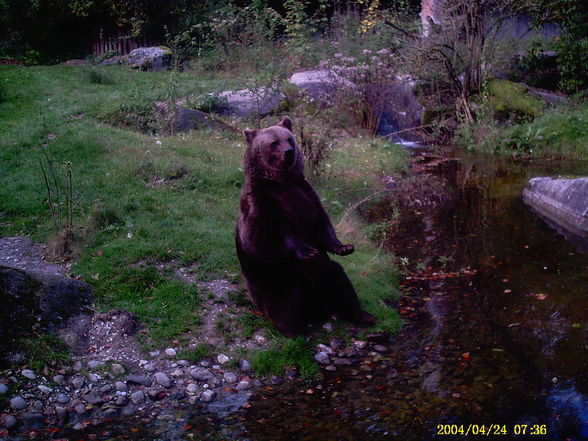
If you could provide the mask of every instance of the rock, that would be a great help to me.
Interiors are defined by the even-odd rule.
[[[569,179],[563,179],[547,177],[538,177],[530,180],[523,192],[523,201],[527,204],[537,213],[545,219],[550,226],[556,229],[567,238],[583,249],[588,249],[586,242],[588,238],[588,177]]]
[[[76,389],[80,389],[84,386],[85,382],[83,378],[79,377],[74,377],[71,381],[72,386]]]
[[[116,405],[120,406],[124,406],[128,404],[129,400],[129,398],[121,395],[122,396],[118,396],[115,402]]]
[[[11,415],[6,415],[3,417],[3,421],[4,425],[7,429],[11,429],[13,427],[17,424],[17,419],[15,416]]]
[[[273,385],[281,385],[283,382],[282,378],[278,377],[280,376],[272,375],[270,378],[270,383]]]
[[[88,404],[95,405],[101,404],[105,401],[98,394],[94,393],[88,393],[82,396],[82,397]]]
[[[125,374],[125,369],[121,364],[115,363],[111,365],[111,374],[115,377],[119,377]]]
[[[234,91],[226,91],[219,94],[218,97],[219,102],[217,105],[220,109],[220,114],[227,116],[234,116],[242,118],[259,115],[266,115],[271,112],[278,109],[285,96],[275,88],[261,87],[257,89],[246,89]]]
[[[124,392],[128,391],[128,387],[125,383],[121,381],[117,381],[115,384],[115,387],[117,391],[121,391]]]
[[[328,323],[324,323],[322,327],[327,332],[332,332],[334,328],[332,323],[326,322]]]
[[[190,363],[186,360],[178,360],[178,365],[182,367],[186,367],[190,365]]]
[[[382,345],[374,345],[373,349],[376,351],[381,352],[383,352],[387,350],[387,347]]]
[[[222,364],[226,364],[230,359],[229,357],[224,354],[220,354],[217,356],[217,360],[222,366]]]
[[[65,377],[62,375],[55,375],[53,378],[53,382],[54,382],[59,385],[64,385],[65,383]]]
[[[50,394],[53,390],[53,389],[44,385],[38,385],[37,388],[44,394]]]
[[[171,387],[171,382],[168,376],[161,372],[159,372],[155,374],[155,379],[157,383],[163,387],[167,388]]]
[[[175,349],[171,348],[167,348],[165,351],[165,354],[169,357],[175,357],[176,355],[177,354]]]
[[[337,365],[351,365],[352,363],[352,361],[348,359],[344,358],[338,358],[334,360],[334,364]]]
[[[336,371],[336,367],[332,365],[329,365],[325,367],[325,370],[333,372],[334,371]]]
[[[143,368],[146,371],[151,372],[155,371],[155,368],[152,363],[148,363],[144,365]]]
[[[26,408],[27,405],[25,399],[19,396],[16,396],[10,400],[10,407],[15,410],[20,410]]]
[[[240,361],[240,370],[243,372],[247,372],[251,369],[251,365],[247,360],[243,359],[241,360]]]
[[[84,424],[80,422],[79,422],[74,425],[73,425],[72,429],[78,431],[80,431],[84,429]]]
[[[216,377],[211,372],[206,369],[202,368],[195,368],[190,371],[190,375],[195,379],[201,381],[207,381],[216,380]]]
[[[7,261],[2,260],[0,266],[0,301],[2,305],[0,312],[0,341],[9,334],[13,337],[38,329],[51,331],[58,329],[66,324],[68,319],[74,315],[90,311],[93,299],[91,287],[83,282],[63,276],[44,273],[30,272],[6,266]],[[16,238],[2,238],[0,242],[0,254],[6,240]]]
[[[133,393],[130,396],[131,401],[135,404],[139,404],[144,402],[145,398],[144,393],[143,391],[137,391]]]
[[[511,117],[512,115],[522,117],[534,117],[540,115],[543,105],[542,100],[535,96],[529,93],[525,85],[516,83],[503,79],[494,78],[486,82],[486,91],[488,95],[488,102],[497,117],[505,119]]]
[[[168,69],[171,63],[172,57],[172,51],[168,48],[162,46],[160,47],[147,47],[134,49],[129,54],[127,58],[132,67],[142,70],[162,71]]]
[[[247,390],[250,389],[251,385],[251,383],[250,382],[246,380],[243,380],[239,382],[236,387],[236,390],[241,391]]]
[[[65,394],[61,393],[57,395],[56,399],[58,403],[63,404],[67,404],[70,402],[70,398]]]
[[[173,121],[174,133],[181,133],[188,132],[191,130],[198,130],[204,128],[211,130],[225,130],[231,127],[219,121],[217,121],[210,115],[202,111],[181,106],[176,111]]]
[[[353,344],[356,348],[360,349],[364,349],[366,348],[368,343],[365,341],[358,340],[353,343]]]
[[[143,386],[150,387],[152,384],[151,380],[145,377],[138,375],[129,375],[126,379],[127,383],[143,385]]]
[[[216,393],[217,392],[210,390],[207,390],[203,391],[200,397],[201,400],[205,402],[210,402],[215,399]]]
[[[24,414],[22,417],[24,431],[38,430],[42,430],[45,426],[45,421],[44,423],[45,416],[41,414],[33,413],[35,414]]]
[[[198,389],[197,385],[193,383],[190,383],[186,388],[187,393],[193,395],[197,393]]]
[[[306,93],[312,98],[327,104],[332,103],[332,96],[338,91],[343,88],[348,89],[354,89],[354,84],[350,81],[342,77],[333,71],[323,69],[321,70],[308,70],[295,73],[290,77],[288,81],[299,88]]]
[[[321,351],[314,356],[314,358],[319,364],[326,365],[330,364],[330,359],[327,353],[322,351]]]
[[[107,384],[99,388],[101,393],[105,394],[111,391],[113,388],[111,384]]]
[[[83,366],[82,365],[81,361],[75,361],[72,367],[74,371],[75,372],[79,372],[81,371]]]
[[[185,374],[184,373],[183,371],[179,369],[175,369],[175,370],[171,372],[171,375],[176,378],[181,377]]]
[[[74,411],[80,415],[84,414],[87,411],[86,406],[86,405],[80,402],[78,402],[78,403],[74,405]]]
[[[1,383],[0,384],[0,395],[4,395],[8,392],[9,388],[5,384]]]
[[[103,365],[103,363],[102,361],[94,360],[90,360],[87,365],[89,369],[93,370]]]
[[[60,425],[65,425],[67,422],[69,415],[69,413],[66,407],[59,406],[55,406],[55,413],[58,419]]]
[[[230,372],[225,372],[223,376],[223,379],[228,383],[235,384],[238,380],[237,376],[234,373]]]
[[[107,419],[113,419],[118,417],[119,413],[117,409],[111,408],[109,408],[104,411],[104,417]]]
[[[122,416],[129,417],[135,414],[136,410],[134,406],[132,405],[128,405],[122,409],[121,414]]]
[[[100,376],[96,374],[90,373],[92,374],[88,374],[86,378],[87,378],[89,382],[94,383],[98,383],[100,379]]]
[[[36,379],[36,376],[33,371],[28,369],[23,369],[25,370],[21,371],[22,376],[23,376],[28,379],[32,380]]]

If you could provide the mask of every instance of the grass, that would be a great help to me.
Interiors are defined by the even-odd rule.
[[[200,343],[193,348],[180,349],[177,354],[178,359],[183,359],[193,363],[195,363],[207,358],[211,358],[213,355],[213,347],[206,343]]]
[[[113,127],[112,118],[121,108],[150,105],[155,101],[239,86],[238,80],[200,79],[188,71],[181,73],[149,73],[113,66],[91,75],[84,67],[24,67],[2,66],[0,76],[5,101],[0,104],[0,210],[3,216],[0,236],[25,235],[46,243],[55,233],[47,206],[43,179],[38,163],[41,146],[45,144],[57,164],[71,161],[77,205],[73,211],[78,253],[73,271],[93,285],[99,309],[122,308],[137,314],[148,330],[147,336],[155,346],[163,344],[200,325],[200,293],[176,277],[173,271],[163,271],[154,265],[197,265],[197,277],[201,280],[226,279],[239,281],[239,266],[235,255],[233,233],[243,175],[242,156],[245,145],[239,134],[202,131],[165,137],[143,133],[130,127]],[[397,293],[394,265],[363,234],[361,221],[349,207],[375,191],[379,177],[403,167],[407,157],[393,144],[379,144],[367,139],[348,140],[333,152],[325,176],[315,183],[334,222],[338,224],[342,240],[355,243],[358,250],[351,256],[341,259],[366,308],[380,319],[379,329],[396,330],[400,322],[396,312],[383,306],[381,300]],[[245,334],[251,334],[261,323],[250,316],[241,319]]]
[[[561,159],[575,159],[584,160],[588,159],[588,101],[571,98],[566,102],[548,109],[532,120],[524,123],[507,125],[500,125],[494,120],[490,118],[483,118],[474,125],[462,128],[460,142],[465,148],[489,153]]]
[[[39,335],[41,336],[27,338],[20,342],[19,346],[22,347],[26,357],[26,365],[39,375],[45,369],[57,369],[70,363],[70,351],[66,344],[57,337],[51,334]]]
[[[295,368],[299,371],[302,378],[311,379],[318,377],[319,369],[313,358],[314,352],[312,343],[303,337],[299,337],[294,339],[279,339],[273,348],[265,350],[260,350],[252,352],[252,367],[259,375],[279,375],[283,373],[286,368]]]

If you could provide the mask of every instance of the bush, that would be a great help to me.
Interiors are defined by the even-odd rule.
[[[91,69],[87,74],[89,82],[93,84],[106,85],[110,85],[115,84],[115,80],[114,80],[113,76],[107,73],[99,71],[96,69]]]

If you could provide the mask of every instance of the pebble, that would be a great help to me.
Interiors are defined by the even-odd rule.
[[[126,378],[127,383],[139,384],[148,387],[152,386],[152,381],[145,377],[138,375],[131,375]]]
[[[103,362],[98,360],[90,360],[88,363],[88,368],[93,370],[103,365]]]
[[[365,341],[358,340],[354,342],[354,346],[359,349],[365,349],[367,346],[367,342]]]
[[[331,354],[334,352],[332,348],[323,344],[318,344],[317,346],[320,352],[324,352],[327,354]]]
[[[209,371],[203,368],[195,368],[190,371],[190,375],[195,379],[201,381],[207,381],[215,378],[213,374]]]
[[[79,377],[74,377],[71,382],[75,389],[81,389],[84,385],[85,382],[83,378]]]
[[[230,359],[227,355],[223,354],[219,354],[217,357],[217,361],[221,364],[226,364]]]
[[[155,379],[160,386],[167,388],[171,387],[171,382],[168,376],[161,372],[159,372],[155,374]]]
[[[21,374],[26,378],[32,380],[36,379],[36,376],[32,370],[28,369],[25,369],[21,371]]]
[[[216,396],[216,392],[211,390],[207,390],[203,391],[200,397],[201,400],[205,402],[209,402],[213,400],[214,400],[215,396]]]
[[[247,360],[243,359],[241,360],[240,361],[240,367],[241,371],[246,372],[250,370],[251,369],[251,365]]]
[[[151,372],[155,371],[155,368],[152,363],[148,363],[144,365],[143,368],[146,371]]]
[[[379,352],[383,352],[387,350],[387,347],[382,345],[375,345],[373,348],[374,350]]]
[[[83,403],[79,403],[74,406],[74,410],[80,415],[86,412],[86,407]]]
[[[121,391],[124,392],[128,391],[128,387],[125,383],[121,381],[117,381],[115,384],[115,387],[117,391]]]
[[[111,384],[106,384],[100,388],[100,392],[103,393],[107,393],[111,391],[112,391],[113,388]]]
[[[55,407],[55,412],[58,419],[60,425],[64,425],[69,414],[69,413],[66,407],[58,406]]]
[[[227,372],[225,373],[224,373],[223,377],[226,382],[229,383],[233,384],[237,382],[238,380],[237,376],[233,373],[231,372]]]
[[[243,380],[239,382],[236,387],[236,390],[241,391],[243,391],[248,389],[251,387],[251,383],[250,382],[246,380]]]
[[[4,424],[7,429],[9,429],[13,427],[17,424],[17,418],[11,415],[5,415],[3,421],[4,419]]]
[[[32,414],[26,414],[22,416],[23,423],[23,427],[25,431],[38,430],[45,428],[45,416],[41,414],[34,413]]]
[[[174,377],[179,377],[183,376],[183,371],[179,369],[177,369],[173,371],[172,370],[171,375]]]
[[[334,362],[335,365],[351,365],[352,363],[352,361],[348,359],[342,358],[337,358],[339,359],[335,359]]]
[[[23,409],[27,406],[26,402],[23,397],[17,396],[10,400],[10,407],[15,410],[19,410]]]
[[[108,419],[113,419],[117,417],[118,417],[118,410],[113,408],[109,408],[104,411],[104,417]]]
[[[80,372],[82,369],[82,365],[81,361],[76,361],[73,365],[72,367],[75,372]]]
[[[188,385],[186,388],[187,393],[193,395],[197,393],[198,389],[197,385],[193,383],[189,384]]]
[[[53,380],[56,384],[61,385],[63,385],[65,382],[65,377],[62,375],[55,375],[53,378]]]
[[[179,360],[177,363],[179,366],[186,367],[190,365],[190,363],[186,360]]]
[[[38,385],[38,389],[44,394],[49,394],[54,390],[44,385]]]
[[[111,365],[111,373],[116,377],[118,377],[124,375],[125,371],[125,369],[121,364],[115,363]]]
[[[82,398],[88,403],[92,405],[97,405],[103,403],[104,401],[98,394],[94,393],[86,393]]]
[[[145,397],[143,391],[137,391],[133,393],[130,396],[131,401],[135,404],[139,404],[144,402]]]
[[[1,383],[0,384],[0,395],[4,395],[8,392],[9,388],[5,384]]]
[[[170,357],[175,357],[177,353],[175,349],[171,348],[167,348],[165,351],[165,354]]]
[[[283,380],[279,377],[275,375],[272,375],[270,378],[270,383],[273,385],[281,385],[283,382]]]
[[[128,397],[124,396],[118,396],[115,402],[117,406],[125,406],[129,401]]]
[[[122,416],[128,417],[133,415],[135,412],[135,407],[131,405],[127,405],[129,406],[124,407],[121,412]]]
[[[92,373],[87,375],[87,379],[92,383],[98,383],[101,377],[96,374],[94,374]]]
[[[61,393],[57,395],[57,402],[61,404],[67,404],[70,402],[70,398],[65,394]]]
[[[319,364],[326,365],[330,364],[330,359],[327,353],[323,351],[321,351],[314,356],[314,358]]]
[[[200,366],[206,368],[210,366],[211,365],[209,361],[204,360],[200,362]]]
[[[326,366],[325,369],[328,371],[336,371],[336,367],[332,365],[328,365],[330,366]]]
[[[323,326],[322,326],[325,331],[329,332],[333,331],[333,324],[332,324],[328,322],[326,323],[324,323]]]
[[[79,431],[84,429],[84,424],[80,422],[78,423],[76,423],[73,427],[72,426],[73,430]]]

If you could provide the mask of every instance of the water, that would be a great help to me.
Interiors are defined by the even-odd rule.
[[[72,436],[68,439],[116,439],[305,440],[441,440],[478,438],[443,433],[460,428],[479,431],[492,425],[500,439],[587,440],[588,434],[588,334],[586,316],[588,309],[588,255],[528,209],[521,201],[521,190],[530,177],[563,174],[588,174],[587,164],[555,162],[497,162],[497,158],[462,157],[460,161],[439,162],[431,171],[448,182],[438,210],[428,211],[426,207],[406,214],[390,232],[387,247],[407,260],[408,278],[403,284],[405,294],[396,305],[407,323],[400,334],[387,343],[388,351],[327,372],[318,384],[300,380],[256,390],[244,406],[243,397],[217,404],[213,410],[202,407],[169,410],[169,418],[154,422],[131,421],[109,422]],[[391,213],[394,203],[385,200],[365,212],[374,219]],[[422,181],[433,182],[429,174]]]

